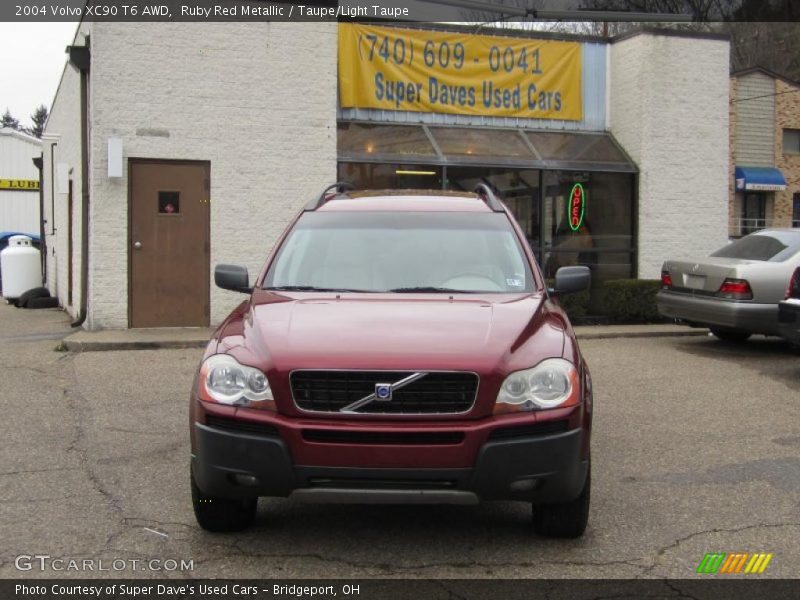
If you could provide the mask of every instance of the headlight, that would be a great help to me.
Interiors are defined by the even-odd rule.
[[[244,406],[252,406],[256,408],[269,408],[273,406],[274,398],[267,379],[264,373],[258,369],[241,364],[231,356],[223,354],[218,354],[210,357],[201,365],[199,380],[199,392],[201,399],[227,405]]]
[[[496,401],[494,414],[513,412],[539,410],[576,405],[579,401],[580,389],[578,371],[572,363],[563,359],[546,359],[533,368],[518,371],[507,376],[502,385]]]

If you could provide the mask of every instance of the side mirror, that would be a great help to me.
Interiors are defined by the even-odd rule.
[[[220,264],[215,266],[214,277],[215,284],[222,289],[245,293],[250,293],[254,290],[249,285],[249,275],[247,269],[241,266],[235,265]]]
[[[586,290],[590,287],[591,279],[591,274],[590,269],[586,266],[569,266],[559,268],[555,275],[555,284],[553,289],[549,290],[551,294],[565,294],[574,293]]]

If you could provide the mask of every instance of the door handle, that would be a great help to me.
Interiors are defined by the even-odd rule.
[[[141,249],[142,245],[141,242],[137,241],[133,243],[133,245],[135,249]]]

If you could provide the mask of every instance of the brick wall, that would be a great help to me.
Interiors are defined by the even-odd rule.
[[[729,132],[728,113],[729,109],[728,42],[720,39],[683,37],[646,33],[618,41],[611,46],[609,118],[610,129],[640,168],[638,196],[638,273],[640,278],[658,278],[663,260],[706,255],[722,246],[727,238],[728,212]]]
[[[776,84],[775,158],[775,165],[783,174],[787,183],[787,191],[775,192],[774,217],[774,225],[778,227],[789,227],[792,223],[792,215],[793,195],[800,192],[800,154],[783,154],[783,128],[800,130],[800,85],[792,85],[778,78]]]
[[[173,24],[97,23],[92,38],[91,155],[90,328],[125,328],[128,324],[128,277],[127,273],[128,201],[127,161],[128,157],[211,161],[211,269],[219,262],[245,264],[254,277],[282,229],[306,201],[336,177],[336,24],[223,23]],[[243,297],[211,287],[211,324],[218,323]],[[113,136],[123,138],[124,177],[107,178],[107,139]]]

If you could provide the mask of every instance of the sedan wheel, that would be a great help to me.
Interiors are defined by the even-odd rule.
[[[727,329],[709,328],[712,334],[721,340],[732,342],[742,342],[750,338],[752,334],[746,331],[731,329]]]

